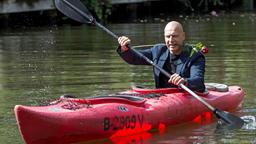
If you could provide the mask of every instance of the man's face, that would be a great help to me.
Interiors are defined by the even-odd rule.
[[[165,41],[166,45],[171,52],[172,53],[177,55],[180,54],[184,40],[185,40],[185,33],[178,27],[174,25],[171,25],[166,27],[164,33]]]

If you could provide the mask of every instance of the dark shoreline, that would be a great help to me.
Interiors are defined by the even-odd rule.
[[[191,10],[191,8],[185,7],[181,4],[177,4],[177,1],[161,1],[163,2],[158,2],[142,3],[126,5],[124,4],[116,5],[112,5],[112,10],[111,14],[104,20],[96,20],[104,24],[109,23],[157,23],[166,22],[171,20],[192,18],[209,17],[216,17],[219,15],[223,15],[233,13],[239,13],[254,12],[252,11],[248,11],[244,9],[242,4],[238,0],[234,5],[216,6],[210,6],[207,8],[208,10],[203,9]],[[56,10],[46,10],[44,11],[39,11],[18,13],[0,14],[0,29],[9,28],[21,28],[43,26],[59,26],[67,24],[72,25],[81,25],[81,24],[70,19],[66,17],[62,14]],[[192,6],[195,7],[193,4],[192,2]]]

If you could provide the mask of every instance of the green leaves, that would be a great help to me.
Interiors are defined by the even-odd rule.
[[[208,49],[207,47],[200,42],[198,43],[194,45],[193,45],[190,55],[191,58],[195,53],[200,52],[203,54],[207,54],[209,50]]]

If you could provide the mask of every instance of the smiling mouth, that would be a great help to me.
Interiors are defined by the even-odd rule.
[[[170,48],[172,48],[176,47],[176,45],[169,45]]]

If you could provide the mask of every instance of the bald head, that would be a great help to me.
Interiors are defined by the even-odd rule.
[[[183,32],[183,28],[181,24],[179,22],[175,21],[172,21],[168,23],[165,27],[164,31],[172,30],[176,30],[178,32]]]
[[[172,54],[179,55],[181,53],[184,40],[185,40],[185,33],[184,33],[182,25],[179,22],[175,21],[170,21],[166,26],[164,30],[164,34],[165,40],[166,45]]]

